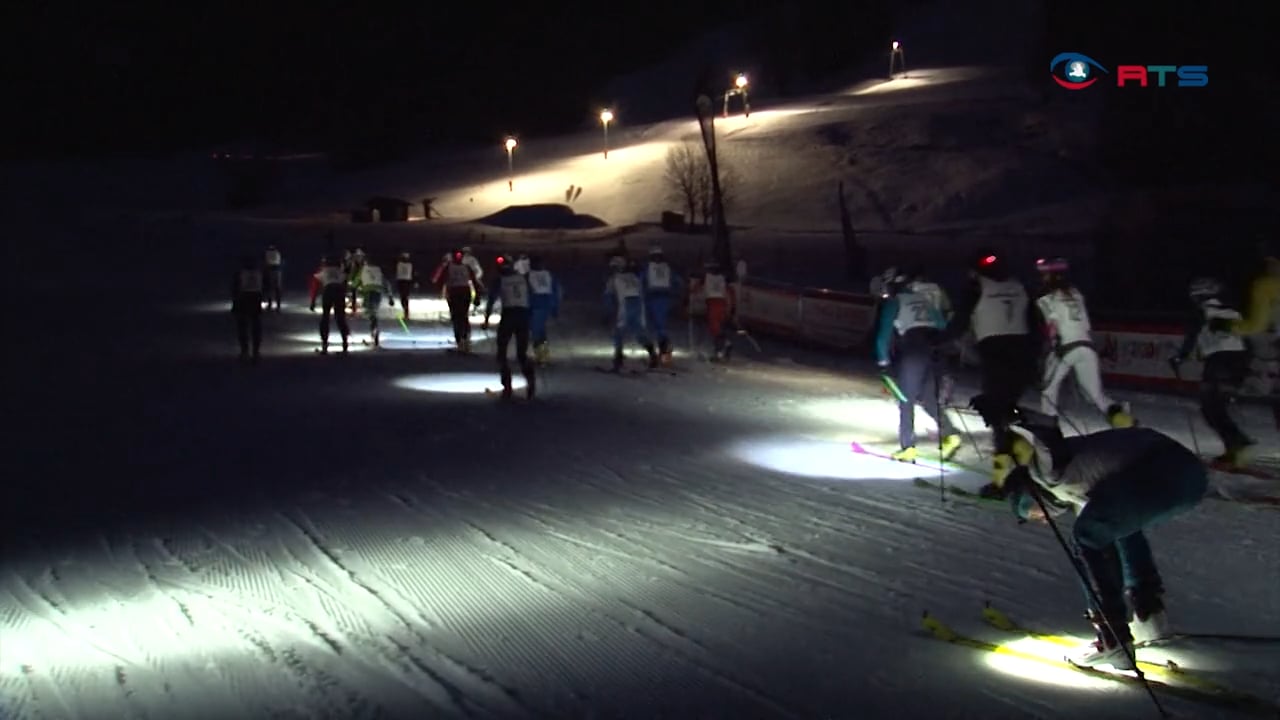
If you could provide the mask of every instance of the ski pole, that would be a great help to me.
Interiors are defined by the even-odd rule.
[[[898,402],[903,403],[909,402],[907,398],[903,392],[891,376],[887,372],[882,372],[880,376],[882,382],[885,386]]]
[[[1029,491],[1054,535],[1058,543],[1068,558],[1090,596],[1090,601],[1114,639],[1119,640],[1119,636],[1103,610],[1099,592],[1083,566],[1083,562],[1069,547],[1057,524],[1052,518],[1032,479]],[[1144,673],[1138,666],[1136,655],[1131,643],[1120,643],[1137,676],[1162,718],[1171,717],[1164,708],[1148,682]]]
[[[1183,415],[1185,415],[1194,450],[1197,456],[1201,455],[1192,413],[1188,412]],[[1180,364],[1171,360],[1170,365],[1176,381],[1181,385],[1182,381],[1180,370]]]
[[[406,335],[410,335],[411,334],[407,326],[405,318],[405,313],[403,309],[400,310],[402,311],[398,314],[397,318],[400,324]]]
[[[939,478],[940,502],[945,502],[945,462],[943,458],[944,447],[943,446],[944,441],[942,429],[943,425],[942,421],[944,417],[945,409],[942,408],[941,399],[942,395],[941,382],[941,374],[935,371],[934,375],[935,393],[935,399],[939,414],[938,425],[938,434]],[[901,390],[899,389],[897,394],[901,395]],[[893,381],[885,376],[891,382]]]

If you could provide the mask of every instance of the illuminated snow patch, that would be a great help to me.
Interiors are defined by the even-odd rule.
[[[997,652],[982,653],[988,666],[1001,672],[1031,681],[1063,687],[1086,689],[1104,689],[1115,685],[1112,681],[1093,677],[1064,667],[1057,667],[1019,655],[1030,655],[1060,662],[1071,652],[1071,648],[1049,642],[1028,637],[1002,644]],[[1088,642],[1082,639],[1079,646],[1083,646]]]
[[[447,373],[414,375],[398,378],[392,382],[395,386],[406,389],[425,392],[457,394],[480,394],[487,390],[500,391],[501,385],[497,370],[491,373]],[[513,374],[512,383],[513,390],[519,390],[525,388],[525,380],[518,374]]]
[[[451,331],[427,332],[412,332],[407,335],[401,332],[394,332],[383,329],[380,341],[383,348],[392,349],[435,349],[448,348],[456,345]]]
[[[305,345],[310,347],[299,347],[291,348],[289,352],[295,354],[306,352],[318,351],[321,346],[321,341],[318,330],[304,333],[291,333],[284,337],[297,345]],[[373,349],[361,342],[361,337],[368,338],[366,333],[353,333],[348,337],[349,352],[367,351]],[[341,352],[342,344],[341,335],[335,326],[330,327],[329,348],[330,353]]]
[[[766,437],[738,443],[730,448],[730,453],[739,460],[774,471],[807,477],[855,480],[911,480],[925,473],[936,476],[939,471],[932,466],[912,465],[874,456],[853,452],[848,441],[828,441]]]

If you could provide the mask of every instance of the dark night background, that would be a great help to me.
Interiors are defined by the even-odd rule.
[[[212,3],[39,4],[20,14],[10,52],[18,132],[10,134],[10,153],[32,156],[189,148],[255,137],[290,150],[323,150],[386,160],[409,147],[452,142],[485,142],[515,127],[527,135],[573,130],[587,123],[598,92],[611,77],[658,62],[696,35],[738,18],[748,22],[750,43],[762,71],[780,81],[821,77],[865,63],[894,31],[893,12],[928,13],[924,0],[858,0],[853,2],[523,3]],[[1109,62],[1209,64],[1211,87],[1192,93],[1109,93],[1103,153],[1115,170],[1136,180],[1263,172],[1273,169],[1276,95],[1266,56],[1265,13],[1252,3],[1052,1],[1045,3],[1043,35],[1026,63],[1030,80],[1043,76],[1049,57],[1067,48]]]

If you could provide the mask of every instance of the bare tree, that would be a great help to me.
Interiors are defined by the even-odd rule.
[[[667,153],[664,179],[667,185],[668,199],[681,205],[685,212],[689,225],[693,225],[696,221],[699,208],[702,176],[705,172],[706,161],[702,148],[693,142],[687,141],[679,145],[671,147]]]
[[[710,165],[704,159],[698,169],[696,180],[696,195],[698,207],[701,212],[703,226],[710,226],[714,215],[713,200],[713,185],[711,179]],[[739,176],[732,161],[727,159],[722,152],[718,158],[720,177],[721,201],[726,212],[731,209],[736,198],[736,192],[738,188]]]

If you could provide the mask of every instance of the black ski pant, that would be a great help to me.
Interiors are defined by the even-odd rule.
[[[497,330],[496,345],[497,358],[499,366],[502,385],[505,391],[511,389],[512,373],[508,358],[508,346],[514,337],[516,347],[516,359],[529,386],[533,385],[534,367],[528,357],[528,352],[530,329],[530,316],[528,308],[504,308]]]
[[[261,293],[241,293],[233,304],[233,311],[236,320],[237,334],[241,356],[247,356],[252,352],[253,356],[258,357],[262,338],[262,325],[261,321],[263,297]]]
[[[320,321],[320,333],[323,347],[327,349],[329,341],[331,314],[335,320],[345,348],[350,332],[345,310],[346,293],[342,285],[336,284],[325,287],[322,292],[322,313]]]
[[[899,400],[900,417],[899,432],[900,448],[915,446],[914,417],[917,403],[938,424],[940,437],[946,437],[956,432],[941,405],[941,388],[942,366],[931,334],[936,336],[936,331],[912,330],[901,338],[896,370],[897,384],[906,400]]]
[[[264,274],[265,286],[265,292],[264,301],[269,310],[272,306],[274,300],[275,309],[279,310],[281,305],[282,287],[282,270],[278,266],[274,267],[269,267]]]
[[[402,309],[403,316],[406,321],[409,317],[409,304],[410,296],[413,284],[411,280],[397,280],[397,289]]]
[[[979,341],[976,346],[981,366],[981,392],[988,402],[988,416],[983,418],[992,429],[996,442],[995,452],[1008,453],[1007,429],[1013,420],[1018,403],[1025,392],[1036,383],[1037,358],[1029,334],[992,336]]]
[[[1202,416],[1211,429],[1218,435],[1226,449],[1231,450],[1248,444],[1249,439],[1231,416],[1230,405],[1245,379],[1248,371],[1248,354],[1243,351],[1216,352],[1205,359],[1200,390],[1200,404]]]
[[[472,292],[471,287],[448,287],[446,298],[454,333],[455,340],[460,349],[464,344],[469,339],[471,331],[470,316],[470,311]]]

